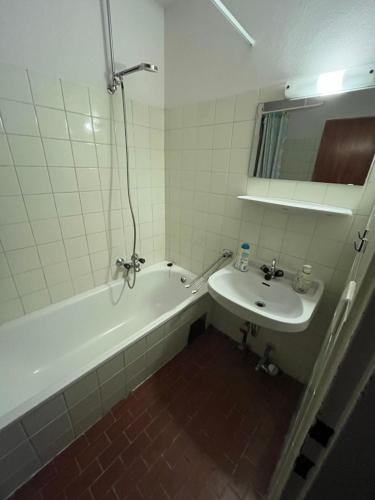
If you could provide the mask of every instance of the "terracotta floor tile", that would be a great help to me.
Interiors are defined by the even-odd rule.
[[[151,441],[145,433],[141,433],[120,455],[123,462],[126,468],[131,466],[136,459],[140,457],[143,451],[150,445]]]
[[[117,495],[121,498],[127,498],[131,493],[135,495],[139,495],[137,488],[137,485],[146,473],[147,471],[147,467],[142,459],[138,457],[129,468],[125,469],[122,473],[120,478],[115,482],[113,488]]]
[[[73,480],[65,490],[65,493],[68,500],[73,500],[78,499],[79,495],[83,494],[88,487],[101,475],[102,471],[97,461],[95,461],[78,476]]]
[[[118,457],[103,473],[100,477],[96,479],[94,483],[91,486],[91,491],[95,499],[101,500],[104,496],[112,487],[115,483],[121,476],[124,468],[122,461]]]
[[[87,438],[89,442],[93,442],[99,438],[115,421],[115,419],[112,413],[113,412],[109,412],[100,420],[95,424],[87,431],[85,435]]]
[[[111,442],[109,446],[105,448],[102,452],[98,451],[98,460],[100,464],[104,470],[119,456],[126,450],[130,443],[128,438],[124,434],[120,434],[115,440]]]
[[[229,338],[209,328],[208,332],[196,340],[131,394],[127,399],[120,402],[96,424],[45,467],[15,494],[13,498],[23,500],[194,500],[259,500],[266,490],[278,458],[289,423],[301,393],[302,386],[283,374],[273,378],[254,370],[257,360],[254,354],[241,352]]]
[[[128,437],[130,441],[134,441],[138,436],[140,433],[144,431],[146,427],[150,424],[152,419],[150,415],[145,411],[136,418],[130,425],[126,427],[125,432],[126,436]]]
[[[101,455],[106,448],[111,444],[111,442],[106,434],[101,434],[100,436],[79,454],[76,459],[81,469],[84,469],[100,455]]]
[[[160,434],[172,419],[171,413],[165,409],[160,412],[156,417],[152,419],[150,424],[145,428],[145,432],[150,439],[153,440]]]

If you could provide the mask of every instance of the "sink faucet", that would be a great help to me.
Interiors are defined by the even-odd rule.
[[[270,280],[275,278],[284,276],[284,271],[276,268],[276,258],[274,258],[270,267],[266,265],[262,265],[260,269],[265,273],[264,279],[269,280]]]
[[[117,267],[126,269],[129,272],[130,269],[134,269],[137,272],[141,271],[141,264],[145,264],[145,259],[140,257],[136,253],[131,256],[131,260],[126,262],[124,258],[118,258],[116,261],[116,265]]]

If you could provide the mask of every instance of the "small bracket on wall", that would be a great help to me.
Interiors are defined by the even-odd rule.
[[[357,252],[359,253],[366,250],[366,247],[368,242],[367,235],[368,231],[369,230],[365,229],[362,235],[358,230],[358,234],[359,242],[355,241],[354,243],[354,247]]]

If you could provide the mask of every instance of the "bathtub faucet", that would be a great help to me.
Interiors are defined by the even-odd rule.
[[[141,270],[141,264],[145,264],[145,259],[140,257],[139,257],[137,253],[133,254],[130,260],[128,261],[121,257],[116,260],[116,266],[120,268],[122,268],[128,271],[129,272],[131,268],[138,272]]]

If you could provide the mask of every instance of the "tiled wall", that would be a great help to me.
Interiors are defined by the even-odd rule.
[[[282,98],[280,89],[265,89],[214,101],[204,102],[166,110],[166,186],[167,256],[184,267],[199,272],[217,257],[219,250],[226,247],[237,251],[240,241],[250,241],[252,257],[269,264],[275,256],[279,265],[293,270],[308,262],[313,265],[314,275],[325,282],[326,289],[318,315],[307,332],[300,334],[307,340],[298,343],[299,349],[289,349],[295,360],[299,356],[302,364],[309,357],[307,364],[310,369],[317,353],[329,319],[354,257],[353,246],[356,231],[363,228],[375,198],[375,175],[371,173],[366,187],[332,185],[328,184],[248,178],[247,172],[257,103]],[[265,208],[261,205],[237,200],[235,196],[244,194],[275,197],[318,202],[353,208],[355,217],[343,217],[290,212]],[[284,351],[292,345],[294,336],[280,340]],[[226,324],[221,314],[222,328],[233,331],[233,323],[228,316]],[[261,350],[263,346],[255,342],[255,350]]]
[[[20,486],[33,474],[58,454],[64,448],[89,428],[132,390],[156,371],[186,346],[190,324],[206,313],[210,306],[209,297],[204,296],[178,315],[152,331],[106,362],[27,414],[18,421],[14,422],[0,432],[0,498],[4,499],[15,489]]]
[[[131,254],[132,227],[126,195],[124,132],[120,93],[111,99],[105,90],[54,79],[49,76],[6,65],[0,66],[0,323],[40,308],[101,284],[111,279],[115,257]],[[149,264],[164,259],[165,231],[164,181],[164,113],[162,109],[127,100],[132,195],[138,222],[139,252]]]

